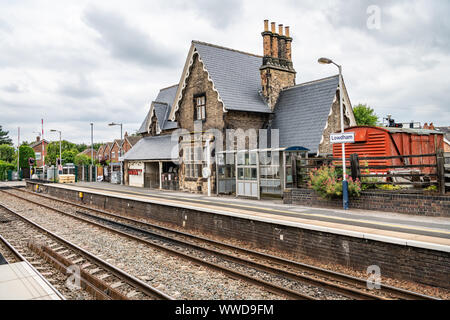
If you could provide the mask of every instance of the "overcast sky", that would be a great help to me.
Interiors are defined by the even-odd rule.
[[[297,84],[337,74],[335,66],[317,64],[317,57],[326,56],[343,65],[343,73],[352,104],[368,103],[381,118],[390,113],[399,122],[415,121],[428,122],[443,126],[450,124],[450,1],[386,1],[319,1],[315,0],[255,1],[172,0],[84,1],[0,0],[0,123],[17,143],[17,126],[21,127],[21,140],[34,141],[43,117],[45,139],[56,140],[57,135],[48,131],[53,128],[63,131],[63,138],[75,142],[90,143],[90,122],[94,122],[94,141],[109,141],[120,136],[120,127],[107,127],[109,121],[123,122],[125,131],[132,133],[138,129],[159,89],[178,83],[191,40],[198,40],[262,55],[262,39],[263,19],[291,26],[293,61],[297,74]]]

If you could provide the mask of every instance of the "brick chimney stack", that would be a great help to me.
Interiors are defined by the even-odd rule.
[[[289,27],[287,26],[283,30],[283,24],[278,24],[278,33],[276,33],[276,23],[271,21],[271,31],[268,30],[269,21],[264,19],[264,31],[262,32],[263,40],[263,54],[264,54],[262,66],[260,67],[262,91],[261,92],[269,106],[273,110],[278,99],[279,94],[283,88],[290,87],[295,85],[295,78],[296,72],[293,67],[292,60],[291,44],[292,40],[289,33]]]

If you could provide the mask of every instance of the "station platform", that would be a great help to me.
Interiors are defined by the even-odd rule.
[[[20,180],[22,181],[0,181],[0,189],[5,188],[18,187],[22,187],[26,186],[26,181],[24,180]]]
[[[16,263],[0,265],[0,300],[61,300],[62,298],[59,293],[34,270],[29,266],[27,262],[18,262]]]
[[[261,221],[354,237],[447,252],[450,252],[450,218],[409,215],[389,212],[372,211],[356,209],[344,210],[304,207],[305,206],[283,204],[281,199],[275,200],[255,200],[238,198],[231,196],[215,196],[209,197],[199,194],[194,194],[176,191],[164,191],[119,185],[102,182],[80,182],[73,184],[48,184],[54,187],[70,189],[83,192],[87,192],[134,200],[179,207]]]

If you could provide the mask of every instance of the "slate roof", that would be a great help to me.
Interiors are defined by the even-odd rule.
[[[126,138],[129,142],[132,145],[130,146],[134,146],[141,138],[140,136],[127,136]]]
[[[178,140],[172,141],[171,139],[171,135],[162,135],[158,136],[145,137],[138,141],[124,156],[124,160],[171,160],[173,154],[174,158],[174,162],[178,160]]]
[[[89,158],[91,155],[91,150],[93,149],[89,148],[88,148],[78,154],[83,154],[88,156]],[[94,159],[97,155],[97,152],[94,148],[93,153]]]
[[[29,146],[32,148],[37,147],[35,146],[41,145],[42,142],[44,142],[48,144],[50,143],[45,139],[37,141],[36,141],[30,144]]]
[[[165,103],[161,103],[156,101],[152,103],[154,104],[153,105],[160,129],[163,130],[172,129],[177,127],[177,123],[173,121],[169,121],[170,110],[171,106]]]
[[[227,110],[232,110],[256,112],[271,113],[270,109],[260,94],[261,87],[260,68],[262,64],[262,57],[198,41],[192,41],[193,44],[205,66]]]
[[[157,103],[159,105],[155,109],[155,113],[158,119],[161,130],[177,128],[177,123],[172,121],[168,121],[169,116],[170,112],[170,108],[174,102],[176,93],[179,84],[173,86],[161,89],[156,99],[152,103],[154,107]],[[137,133],[147,133],[147,129],[149,125],[151,114],[151,107]],[[162,105],[168,106],[165,112],[157,111],[157,108],[161,111]]]
[[[279,129],[280,147],[298,146],[302,146],[309,149],[311,153],[317,153],[322,136],[339,82],[339,75],[297,85],[293,87],[286,89],[281,92],[276,106],[274,110],[275,115],[272,124],[272,129]]]

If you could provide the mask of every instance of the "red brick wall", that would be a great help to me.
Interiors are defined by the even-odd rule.
[[[33,151],[34,149],[35,153],[41,153],[41,160],[37,160],[35,163],[37,168],[38,167],[42,167],[43,165],[43,163],[42,158],[47,156],[47,151],[48,143],[44,142],[43,141],[44,145],[44,152],[42,156],[42,143],[34,147],[33,146]],[[44,159],[46,164],[48,164],[48,162]]]
[[[411,194],[400,194],[396,192],[368,192],[366,191],[361,193],[361,197],[349,199],[349,208],[384,211],[430,216],[439,216],[450,217],[450,196]],[[297,204],[305,206],[318,207],[342,208],[342,199],[327,200],[320,198],[312,189],[288,189],[284,191],[283,202],[286,204]]]

